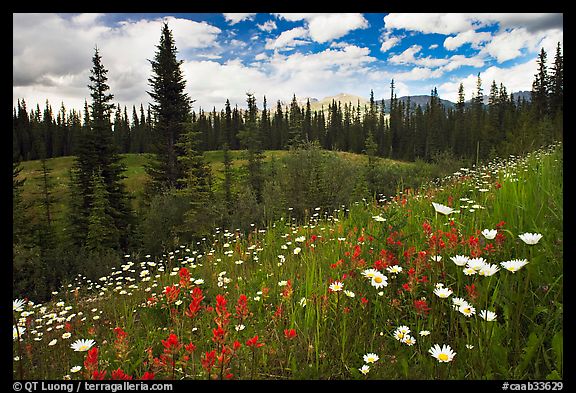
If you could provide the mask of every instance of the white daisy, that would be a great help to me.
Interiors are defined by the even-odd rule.
[[[446,298],[450,296],[453,292],[451,289],[447,288],[437,288],[434,290],[434,294],[441,298]]]
[[[95,341],[91,339],[86,340],[84,339],[80,339],[75,341],[75,342],[71,344],[71,348],[75,351],[81,352],[88,351],[95,343]]]
[[[476,258],[470,258],[467,264],[467,267],[471,268],[477,271],[478,271],[486,264],[486,260],[484,258],[480,257]]]
[[[441,349],[438,344],[436,344],[431,348],[430,348],[428,352],[440,362],[451,362],[456,354],[457,353],[453,352],[453,351],[449,345],[443,345]]]
[[[18,312],[22,311],[22,308],[26,301],[22,299],[15,299],[17,300],[13,300],[13,311]]]
[[[359,369],[360,372],[365,375],[369,372],[370,368],[369,366],[365,364],[366,365],[364,365],[360,368]]]
[[[495,238],[497,234],[497,230],[495,229],[484,229],[481,233],[486,239],[491,240]]]
[[[500,270],[500,268],[495,264],[491,264],[487,263],[478,271],[479,275],[486,276],[486,277],[494,275],[494,274]]]
[[[388,285],[386,276],[379,272],[373,276],[371,281],[371,285],[378,289],[379,288],[384,287]]]
[[[479,314],[479,316],[483,319],[487,321],[495,321],[497,317],[497,314],[491,311],[487,310],[481,310]]]
[[[371,268],[370,268],[361,272],[361,274],[367,278],[373,278],[374,276],[375,275],[380,273],[377,269]]]
[[[343,290],[344,283],[338,281],[334,281],[329,287],[330,290],[334,292],[341,291]]]
[[[72,367],[70,371],[71,373],[75,373],[81,370],[82,368],[82,366],[76,366]]]
[[[379,356],[373,353],[368,353],[363,356],[364,363],[374,363],[379,360]]]
[[[499,263],[502,267],[511,272],[514,273],[520,269],[524,266],[529,263],[526,259],[521,260],[519,259],[514,259],[516,260],[512,260]]]
[[[519,238],[525,243],[529,245],[533,245],[537,244],[542,237],[543,235],[535,233],[524,233],[520,235],[519,234]]]
[[[448,215],[454,212],[454,210],[453,209],[449,207],[438,203],[432,202],[432,204],[436,212],[444,215]]]
[[[477,273],[477,272],[474,268],[466,267],[463,271],[465,275],[473,275]]]
[[[451,257],[451,259],[457,266],[463,266],[467,264],[470,258],[466,256],[461,255],[458,255]]]
[[[456,311],[457,310],[462,306],[464,305],[468,305],[468,303],[465,299],[458,297],[454,297],[453,299],[452,297],[453,307]]]
[[[469,304],[464,304],[460,306],[458,310],[460,312],[467,317],[470,317],[475,314],[476,311],[474,307]]]
[[[414,345],[416,342],[415,338],[407,334],[402,338],[401,342],[410,346]]]

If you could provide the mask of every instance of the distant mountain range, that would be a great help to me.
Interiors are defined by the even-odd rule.
[[[309,99],[312,112],[313,111],[318,111],[322,109],[327,110],[329,105],[333,102],[340,102],[343,106],[345,103],[357,106],[359,102],[362,107],[369,104],[369,99],[355,95],[346,93],[342,93],[320,99],[311,97],[297,98],[297,102],[304,107]],[[398,100],[405,103],[410,99],[411,106],[415,107],[419,105],[423,108],[427,105],[430,99],[430,95],[414,95],[412,96],[407,96],[399,97]],[[531,99],[531,91],[520,91],[511,94],[515,102],[518,98],[530,101]],[[450,100],[440,99],[441,103],[447,108],[453,108],[456,104]],[[389,114],[390,103],[390,99],[385,99],[385,112]],[[484,105],[488,104],[489,97],[485,94],[483,99]],[[381,104],[381,98],[380,100],[376,100],[377,104]],[[466,105],[470,104],[471,100],[466,101]],[[289,105],[289,102],[285,102],[284,105]]]

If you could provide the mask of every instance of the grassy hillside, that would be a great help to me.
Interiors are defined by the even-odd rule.
[[[248,235],[218,230],[202,244],[184,245],[157,259],[141,255],[126,255],[124,265],[93,282],[81,276],[55,293],[53,301],[43,304],[14,300],[14,319],[21,328],[14,328],[13,376],[19,379],[147,378],[162,379],[487,379],[563,379],[563,183],[562,146],[525,157],[494,162],[477,169],[464,168],[444,179],[440,186],[431,184],[419,191],[399,194],[385,205],[364,202],[327,212],[317,211],[304,226],[282,219],[265,228],[256,228]]]
[[[55,202],[54,207],[54,215],[57,223],[66,211],[69,185],[69,172],[74,162],[74,156],[47,159],[47,165],[51,172],[50,178],[53,185],[52,195]],[[142,195],[144,185],[147,179],[145,164],[149,161],[150,154],[121,154],[122,160],[126,167],[124,183],[129,194],[134,197],[132,205],[136,208]],[[33,160],[21,162],[22,170],[20,176],[25,179],[22,196],[24,201],[31,203],[39,198],[41,187],[41,160]],[[206,162],[211,166],[213,175],[220,181],[223,177],[223,151],[207,151],[205,155]],[[246,165],[246,151],[231,151],[232,167],[238,169]],[[337,152],[338,156],[352,162],[363,163],[367,160],[367,156],[346,152]],[[265,152],[265,161],[269,161],[273,158],[278,159],[287,155],[289,151],[283,150],[270,150]],[[392,168],[411,168],[415,164],[389,160],[382,160],[383,164]]]

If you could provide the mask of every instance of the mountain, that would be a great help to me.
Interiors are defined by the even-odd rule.
[[[308,99],[310,102],[312,111],[319,111],[323,108],[326,113],[328,106],[334,101],[343,104],[352,104],[352,106],[357,106],[359,102],[363,111],[365,105],[369,106],[369,99],[348,93],[341,93],[320,99],[309,97],[297,98],[297,102],[304,108]],[[397,99],[405,104],[410,98],[410,105],[413,109],[420,105],[423,110],[430,100],[430,95],[414,95],[412,96],[402,96]],[[531,101],[531,91],[519,91],[511,94],[515,102],[518,98]],[[440,101],[446,109],[454,108],[456,104],[454,102],[440,98]],[[390,106],[390,99],[384,99],[385,109],[385,113],[389,114]],[[483,100],[486,106],[488,103],[488,96],[484,95]],[[379,109],[382,101],[381,99],[376,99],[376,103]],[[464,105],[469,105],[472,100],[468,100]],[[289,105],[289,102],[283,102],[282,105]]]
[[[529,91],[520,91],[512,93],[512,97],[515,103],[518,99],[522,100],[531,101],[531,92]],[[488,106],[489,102],[489,96],[487,95],[483,95],[483,104]],[[467,100],[464,105],[468,105],[470,104],[472,100]]]

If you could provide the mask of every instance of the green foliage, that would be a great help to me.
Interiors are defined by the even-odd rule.
[[[153,131],[154,135],[154,148],[155,158],[151,160],[146,169],[150,179],[147,193],[153,195],[174,188],[182,188],[178,181],[183,178],[185,170],[179,159],[184,153],[178,144],[182,135],[185,131],[185,124],[189,120],[190,100],[185,91],[185,82],[181,68],[182,61],[178,61],[176,57],[177,51],[172,33],[168,27],[167,23],[163,23],[160,40],[154,58],[151,62],[153,75],[149,79],[149,83],[152,89],[148,93],[154,102],[151,106],[155,120]]]
[[[178,228],[182,227],[185,223],[184,218],[186,212],[189,208],[189,199],[180,194],[167,192],[153,197],[146,209],[141,212],[141,226],[143,251],[155,255],[159,255],[167,250],[171,250],[175,248],[180,244],[180,240],[178,236]]]

